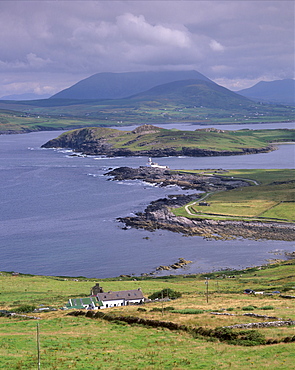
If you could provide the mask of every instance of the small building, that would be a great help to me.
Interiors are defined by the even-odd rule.
[[[103,293],[103,288],[101,287],[99,283],[95,283],[97,284],[95,286],[91,288],[90,292],[90,296],[95,296],[99,293]]]
[[[95,297],[87,297],[83,298],[77,298],[69,299],[68,303],[66,304],[66,308],[71,309],[99,309],[103,304]]]
[[[136,290],[116,291],[112,291],[101,293],[96,294],[96,297],[99,302],[101,302],[100,309],[113,307],[124,306],[135,304],[143,304],[145,299],[142,292],[140,288]]]
[[[169,167],[164,165],[160,165],[157,163],[152,161],[152,158],[149,158],[147,165],[148,167],[155,168],[165,169],[169,169]]]
[[[197,205],[202,206],[210,206],[210,204],[206,202],[199,202],[199,204]]]

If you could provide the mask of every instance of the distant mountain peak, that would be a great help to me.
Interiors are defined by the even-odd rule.
[[[261,81],[249,88],[237,91],[237,93],[248,98],[264,102],[287,104],[295,105],[295,79],[281,79],[283,80],[265,81]]]
[[[181,80],[198,79],[214,83],[205,76],[198,72],[193,70],[187,71],[157,71],[135,72],[116,73],[108,72],[98,73],[80,81],[74,85],[52,96],[50,99],[83,99],[87,100],[108,99],[119,99],[128,97],[148,90],[158,85]]]

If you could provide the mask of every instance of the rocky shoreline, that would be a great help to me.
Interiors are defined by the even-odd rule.
[[[153,202],[142,212],[133,217],[123,217],[116,219],[124,223],[126,228],[130,227],[146,229],[150,231],[154,231],[158,229],[164,229],[190,236],[197,235],[206,238],[223,239],[231,239],[240,237],[250,239],[257,239],[292,241],[295,240],[295,231],[294,224],[281,222],[240,221],[218,220],[195,218],[177,217],[171,212],[171,208],[182,206],[193,200],[200,198],[200,194],[170,196],[167,198],[159,199]],[[106,174],[114,180],[140,179],[149,182],[155,183],[160,186],[177,185],[184,189],[194,189],[208,192],[231,189],[243,186],[249,186],[248,182],[241,180],[223,178],[217,174],[223,170],[216,171],[216,175],[210,176],[189,174],[165,169],[142,167],[135,169],[126,167],[122,167],[111,171]]]
[[[273,222],[243,221],[218,221],[206,219],[191,219],[184,217],[177,217],[170,211],[168,207],[163,206],[162,208],[156,211],[149,211],[148,207],[143,213],[133,217],[118,218],[119,221],[124,223],[128,227],[142,228],[150,231],[154,231],[158,229],[164,229],[190,236],[201,236],[208,239],[216,239],[223,240],[234,239],[240,237],[247,239],[253,239],[257,240],[262,239],[270,240],[295,241],[295,233],[294,224],[288,223]]]
[[[120,181],[125,180],[140,180],[159,185],[163,187],[166,186],[176,185],[184,189],[195,189],[195,190],[208,192],[215,191],[227,190],[250,185],[247,181],[237,179],[227,178],[220,176],[221,173],[227,172],[223,170],[216,170],[214,176],[210,176],[203,174],[196,174],[154,167],[139,166],[139,168],[121,167],[115,169],[105,174],[105,175],[113,177],[111,179]]]

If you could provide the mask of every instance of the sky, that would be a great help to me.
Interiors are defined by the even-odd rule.
[[[229,1],[218,0],[206,1],[191,0],[163,1],[136,0],[130,1],[97,0],[93,1],[50,1],[0,0],[0,97],[12,94],[34,93],[51,95],[74,84],[80,80],[100,72],[118,72],[176,70],[196,70],[221,85],[235,91],[252,86],[261,80],[269,81],[294,77],[294,1],[241,0]]]

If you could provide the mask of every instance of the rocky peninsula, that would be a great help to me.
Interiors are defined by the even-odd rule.
[[[113,180],[141,180],[158,185],[162,187],[172,185],[176,185],[184,189],[195,189],[199,191],[211,192],[214,191],[228,190],[249,185],[247,181],[236,179],[221,177],[218,173],[224,173],[224,170],[215,170],[216,175],[212,176],[191,173],[155,167],[140,166],[139,168],[121,167],[104,174],[112,177]]]
[[[295,233],[294,224],[283,222],[238,221],[218,220],[199,218],[176,217],[170,209],[182,206],[201,197],[197,192],[196,194],[170,196],[153,202],[142,212],[133,217],[118,218],[119,221],[124,223],[128,227],[142,228],[151,231],[158,229],[165,229],[191,236],[194,235],[202,236],[206,238],[223,239],[230,239],[239,237],[251,239],[283,240],[288,241],[295,240]],[[149,182],[158,184],[160,186],[177,185],[184,189],[194,189],[208,192],[228,190],[249,185],[247,181],[222,177],[217,173],[222,171],[217,171],[216,175],[210,176],[206,176],[184,173],[167,169],[142,167],[136,169],[125,167],[120,167],[105,174],[111,176],[113,180],[128,180],[140,179]]]

